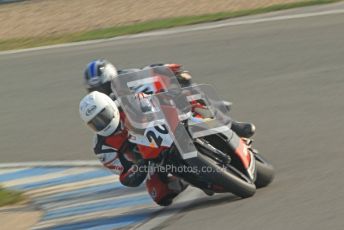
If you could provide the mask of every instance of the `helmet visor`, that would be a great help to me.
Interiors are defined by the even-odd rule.
[[[89,92],[97,91],[105,94],[109,96],[112,92],[111,86],[111,82],[107,82],[99,85],[93,86],[88,86],[87,91],[88,89],[88,93]]]
[[[91,120],[87,123],[94,131],[98,132],[106,128],[110,123],[114,117],[114,113],[115,113],[114,109],[110,106],[107,106]]]

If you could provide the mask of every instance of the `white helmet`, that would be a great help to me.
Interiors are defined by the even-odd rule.
[[[111,98],[104,94],[96,91],[90,93],[83,98],[80,103],[79,109],[80,115],[82,120],[98,134],[102,136],[108,136],[114,133],[118,128],[120,124],[120,116],[119,111],[115,103]]]

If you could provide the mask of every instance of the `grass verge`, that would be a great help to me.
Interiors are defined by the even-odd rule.
[[[12,191],[8,190],[5,189],[0,187],[0,207],[3,206],[13,204],[21,201],[25,199],[24,198],[23,195],[19,192]]]
[[[237,17],[265,13],[275,11],[307,6],[338,2],[344,0],[308,0],[302,2],[283,4],[279,4],[267,7],[244,10],[226,12],[222,12],[211,14],[192,16],[188,16],[156,20],[139,23],[130,25],[113,27],[88,31],[84,32],[79,32],[57,36],[37,37],[17,38],[4,40],[0,40],[0,50],[5,50],[29,48],[41,46],[65,43],[108,38],[124,35],[139,33],[143,32],[186,25],[190,25],[199,23],[217,21]]]

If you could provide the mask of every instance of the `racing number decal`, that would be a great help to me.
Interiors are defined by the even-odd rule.
[[[155,126],[155,128],[159,133],[164,134],[168,134],[168,130],[166,126],[164,125],[160,125],[162,126]]]
[[[154,139],[154,141],[157,146],[159,148],[164,140],[161,136],[168,134],[168,130],[166,126],[164,125],[160,125],[162,126],[153,126],[154,130],[150,130],[145,134],[150,143],[152,143]]]
[[[153,132],[155,131],[148,131],[146,134],[146,136],[151,143],[154,139],[154,141],[158,147],[160,147],[163,140],[162,137],[158,136],[155,135],[157,134]]]

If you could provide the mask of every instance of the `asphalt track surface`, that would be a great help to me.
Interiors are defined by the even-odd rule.
[[[34,161],[39,160],[94,160],[91,150],[91,132],[84,127],[78,116],[78,100],[85,94],[81,79],[82,71],[88,61],[98,57],[105,57],[121,67],[133,67],[158,62],[180,62],[193,73],[195,81],[213,84],[221,95],[234,103],[232,116],[238,119],[253,121],[258,128],[255,146],[276,166],[276,179],[270,187],[260,190],[252,198],[240,200],[230,195],[220,195],[200,200],[159,227],[170,229],[327,229],[344,229],[344,172],[343,165],[344,115],[344,14],[332,14],[320,16],[258,23],[158,36],[127,39],[85,45],[0,55],[1,84],[0,113],[1,121],[0,156],[2,162]],[[324,9],[344,9],[343,3],[327,6],[293,10],[271,15],[316,11]]]

